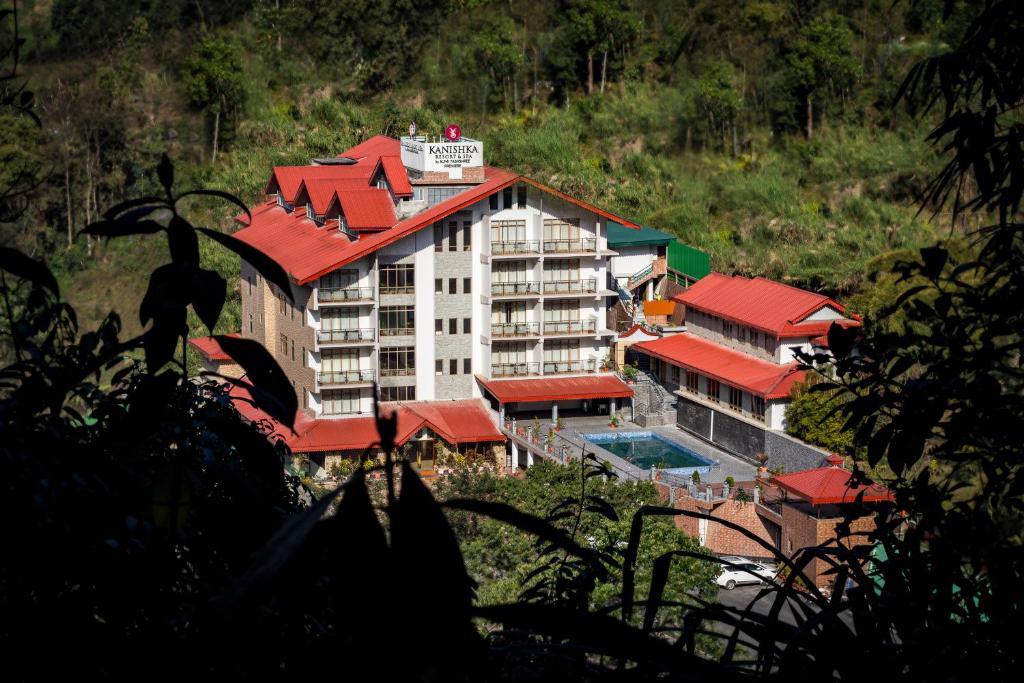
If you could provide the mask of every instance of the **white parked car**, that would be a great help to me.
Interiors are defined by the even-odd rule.
[[[770,565],[764,564],[735,556],[727,556],[720,558],[737,566],[722,565],[720,573],[716,579],[716,583],[728,590],[732,590],[736,585],[751,584],[761,584],[772,581],[776,574],[776,568]]]

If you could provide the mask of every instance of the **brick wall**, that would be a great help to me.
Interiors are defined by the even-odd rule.
[[[832,541],[833,547],[836,536],[836,528],[844,519],[840,516],[824,516],[820,519],[814,515],[812,507],[805,504],[783,504],[782,509],[782,551],[791,557],[802,548],[814,547]],[[805,572],[819,587],[830,587],[834,579],[825,573],[830,566],[827,562],[815,559],[809,563]],[[873,514],[869,514],[854,519],[850,525],[850,532],[856,534],[865,534],[874,530],[876,526]],[[854,536],[842,543],[843,547],[851,547],[866,544],[866,536]],[[841,510],[828,508],[826,514],[842,515]]]

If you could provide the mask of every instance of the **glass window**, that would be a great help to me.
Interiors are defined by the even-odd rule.
[[[326,390],[322,392],[323,397],[322,406],[322,413],[326,415],[331,415],[352,414],[360,412],[360,393],[358,389],[344,389],[340,390]]]
[[[458,250],[458,221],[448,221],[447,227],[448,243],[448,247],[447,251],[453,252]]]
[[[517,185],[517,208],[522,209],[527,208],[527,186],[523,184]]]
[[[403,386],[381,387],[381,402],[398,401],[411,401],[415,400],[415,385]]]
[[[449,319],[448,330],[449,334],[457,334],[458,330],[458,319],[454,318]]]
[[[402,376],[415,375],[415,347],[382,347],[379,352],[380,368],[380,372],[381,376]]]
[[[427,189],[427,200],[429,206],[433,206],[454,196],[468,188],[467,186],[460,186],[458,187],[431,187]]]
[[[463,374],[471,374],[472,370],[472,363],[471,358],[463,358]]]
[[[462,223],[462,251],[471,251],[471,221],[465,220]]]
[[[471,318],[463,318],[463,333],[467,334],[471,333]]]
[[[498,195],[499,194],[495,193],[489,196],[489,209],[492,211],[497,211],[499,208]]]
[[[755,418],[763,421],[765,417],[765,401],[762,397],[752,396],[752,413]]]
[[[468,277],[463,278],[463,293],[467,294],[471,294],[471,286],[472,280]]]
[[[457,278],[449,278],[449,283],[448,290],[449,294],[457,294]]]
[[[443,334],[443,319],[435,319],[435,334]]]
[[[435,375],[443,375],[443,359],[435,359]]]
[[[490,233],[492,242],[521,242],[526,240],[526,220],[499,220],[497,221],[491,221]]]
[[[508,187],[503,190],[503,209],[509,209],[513,208],[513,189],[510,187]]]
[[[742,399],[743,393],[741,389],[729,386],[729,407],[734,410],[738,411],[742,411]]]
[[[381,336],[390,336],[414,333],[415,321],[414,307],[406,306],[382,306],[379,310],[379,328]]]
[[[720,382],[717,380],[708,378],[708,385],[707,398],[711,401],[716,403],[720,402]]]
[[[571,240],[578,240],[580,235],[579,218],[559,218],[557,219],[545,219],[543,225],[543,240],[548,241]]]
[[[449,374],[454,375],[458,375],[458,359],[450,359],[449,364]]]
[[[733,338],[734,334],[734,326],[732,322],[723,320],[722,327],[722,333],[725,338],[729,339]]]
[[[440,223],[434,223],[434,252],[442,252],[444,249],[444,226]]]
[[[437,278],[439,279],[435,279],[435,293],[443,293],[443,279]]]
[[[380,294],[400,294],[413,293],[414,289],[414,266],[411,264],[389,264],[381,267],[379,276],[380,282]]]

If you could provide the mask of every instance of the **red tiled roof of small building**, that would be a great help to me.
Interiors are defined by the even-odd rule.
[[[627,398],[633,396],[633,391],[617,377],[610,375],[589,375],[585,376],[529,379],[487,379],[477,375],[477,380],[485,390],[494,396],[501,403],[515,403],[549,401],[612,398]]]
[[[767,399],[776,399],[788,397],[794,384],[804,378],[805,372],[798,369],[796,362],[782,365],[758,359],[749,355],[735,351],[687,333],[664,336],[657,340],[637,343],[632,347],[655,357],[686,368]]]
[[[413,195],[413,189],[408,177],[406,169],[398,155],[385,155],[380,157],[380,164],[394,194],[399,197],[407,197]]]
[[[834,320],[802,322],[810,315],[826,307],[831,307],[841,314],[847,313],[842,305],[828,297],[760,277],[751,279],[741,276],[729,276],[719,273],[712,273],[690,286],[687,290],[672,297],[674,301],[699,310],[781,336],[815,336],[823,332],[813,332],[823,323],[825,331]],[[854,320],[842,324],[857,324]],[[805,331],[804,325],[810,326]]]
[[[207,360],[220,362],[221,361],[228,361],[232,359],[220,346],[218,342],[211,336],[190,339],[189,344],[198,350]],[[241,337],[241,333],[232,333],[225,336],[238,338]]]
[[[865,502],[875,502],[890,501],[894,499],[892,492],[884,487],[874,483],[851,485],[852,472],[837,466],[830,466],[775,476],[770,479],[771,483],[793,495],[814,505],[854,503],[858,501]]]

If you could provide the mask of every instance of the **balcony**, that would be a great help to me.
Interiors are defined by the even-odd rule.
[[[491,242],[490,249],[491,256],[518,255],[540,255],[540,241],[501,241]]]
[[[320,346],[337,346],[365,344],[373,344],[375,337],[375,330],[371,328],[363,329],[339,329],[321,330],[317,331],[317,341]]]
[[[380,337],[403,336],[411,336],[415,334],[415,329],[411,327],[405,328],[394,328],[380,327]]]
[[[574,335],[592,335],[596,334],[597,325],[595,319],[587,319],[583,320],[551,321],[545,321],[543,327],[545,336]]]
[[[492,323],[491,328],[491,338],[497,338],[536,337],[540,335],[540,323],[516,322],[508,323]]]
[[[543,364],[543,371],[545,375],[590,373],[598,371],[598,362],[594,359],[588,360],[546,361]]]
[[[497,297],[538,297],[541,293],[541,283],[538,281],[517,281],[515,282],[492,282],[491,289],[492,296]]]
[[[371,287],[347,287],[343,288],[318,288],[316,291],[316,301],[318,306],[327,305],[362,305],[374,303],[374,289]]]
[[[331,387],[373,383],[375,377],[375,371],[372,369],[360,369],[356,370],[328,371],[317,373],[317,383],[323,388]]]
[[[534,376],[539,375],[541,370],[541,364],[537,362],[524,362],[520,363],[500,363],[492,364],[491,369],[491,378],[506,377],[511,377]]]
[[[543,240],[543,247],[545,256],[565,254],[584,254],[597,252],[597,242],[596,238],[583,238],[581,239],[565,239]]]
[[[597,283],[596,279],[577,279],[575,280],[552,280],[543,282],[543,291],[545,295],[564,295],[587,294],[597,294]]]
[[[415,377],[416,372],[415,367],[409,366],[407,367],[380,368],[380,377]]]

